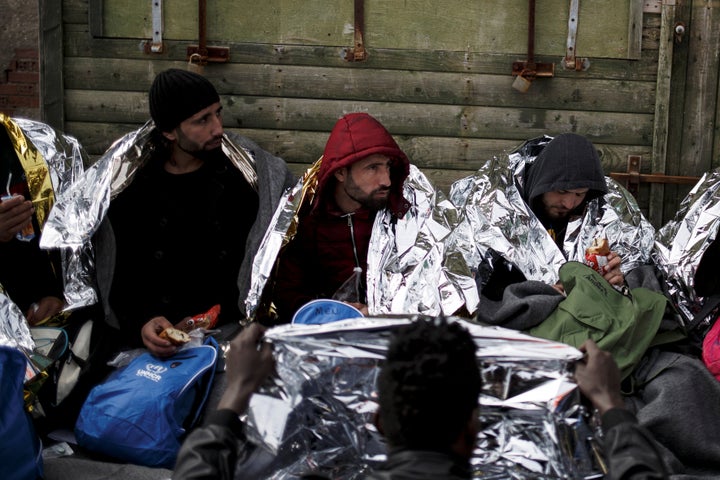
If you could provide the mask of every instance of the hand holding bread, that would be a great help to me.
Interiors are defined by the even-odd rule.
[[[179,346],[190,342],[191,338],[188,334],[181,330],[177,329],[173,327],[169,327],[160,332],[159,337],[166,340],[170,342],[174,345]]]

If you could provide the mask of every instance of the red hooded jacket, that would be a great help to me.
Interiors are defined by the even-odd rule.
[[[409,173],[409,160],[386,129],[374,118],[364,113],[353,113],[343,117],[336,123],[327,142],[318,174],[318,185],[311,209],[305,209],[305,214],[301,213],[297,234],[281,255],[273,298],[281,321],[289,321],[300,306],[309,301],[318,298],[332,298],[338,289],[351,277],[356,266],[362,269],[359,296],[339,299],[365,303],[365,274],[367,267],[367,253],[376,212],[364,207],[350,214],[344,214],[334,200],[335,170],[348,166],[373,154],[383,154],[393,159],[390,172],[391,184],[387,208],[398,218],[406,213],[411,204],[402,196],[403,184]]]

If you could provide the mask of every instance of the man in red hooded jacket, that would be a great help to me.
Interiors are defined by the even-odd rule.
[[[367,315],[365,274],[367,267],[367,255],[374,222],[377,212],[386,208],[397,218],[402,218],[411,204],[402,196],[403,184],[409,173],[409,160],[386,129],[373,117],[364,113],[353,113],[344,116],[336,123],[326,144],[318,176],[317,190],[310,208],[301,211],[297,234],[281,256],[275,284],[273,299],[281,321],[289,321],[300,306],[315,298],[333,298],[346,301]]]

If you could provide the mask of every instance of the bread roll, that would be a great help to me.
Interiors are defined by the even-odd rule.
[[[610,250],[608,240],[605,238],[595,238],[592,243],[590,247],[587,248],[586,253],[589,255],[597,255],[606,256],[610,254]]]
[[[159,334],[160,338],[166,339],[175,345],[180,345],[188,343],[192,339],[189,335],[181,330],[172,327],[168,327]]]

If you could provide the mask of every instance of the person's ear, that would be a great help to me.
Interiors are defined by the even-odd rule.
[[[337,181],[341,183],[344,183],[348,172],[348,168],[346,167],[342,167],[334,171],[334,176]]]
[[[168,132],[162,132],[162,135],[168,140],[172,142],[176,141],[177,137],[175,133],[175,132],[174,128],[172,131]]]
[[[378,408],[375,412],[373,416],[373,423],[376,428],[380,434],[384,437],[384,431],[383,427],[380,413],[380,409]]]

